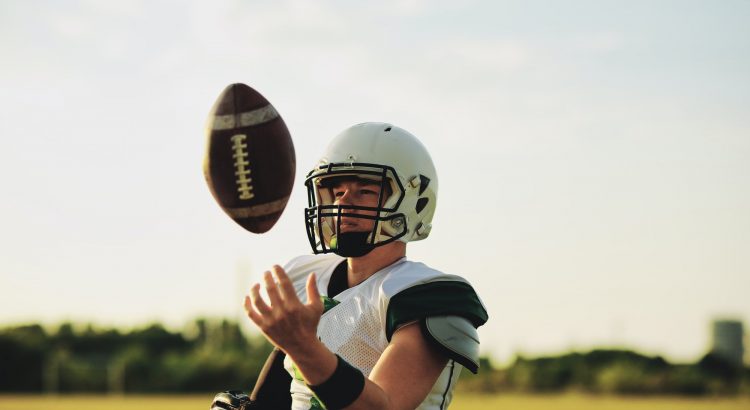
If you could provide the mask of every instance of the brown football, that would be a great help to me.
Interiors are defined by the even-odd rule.
[[[282,118],[270,103],[259,92],[244,84],[238,83],[227,86],[219,96],[211,110],[207,123],[207,143],[204,161],[204,174],[210,191],[225,213],[244,228],[253,233],[264,233],[271,229],[281,216],[291,193],[294,181],[296,166],[294,146],[289,132]]]

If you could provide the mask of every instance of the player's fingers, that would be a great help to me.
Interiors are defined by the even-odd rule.
[[[261,285],[256,283],[251,289],[250,295],[253,305],[258,312],[263,316],[268,315],[271,311],[271,309],[262,298],[259,291]]]
[[[272,307],[282,306],[283,302],[279,293],[278,287],[272,276],[271,272],[267,271],[264,274],[264,279],[267,293]]]
[[[316,274],[312,272],[308,277],[306,286],[307,296],[307,305],[317,310],[322,310],[322,303],[321,299],[320,294],[317,287]]]
[[[301,303],[299,299],[293,286],[291,281],[284,270],[279,265],[274,265],[272,269],[278,281],[278,284],[280,289],[281,295],[287,303],[294,303],[294,301]]]
[[[257,313],[253,307],[251,299],[249,296],[245,296],[244,301],[244,307],[247,314],[250,319],[259,327],[261,327],[263,320],[262,316],[258,312]]]

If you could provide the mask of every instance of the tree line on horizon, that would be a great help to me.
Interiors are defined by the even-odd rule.
[[[157,323],[127,331],[66,323],[53,330],[37,324],[0,328],[0,393],[179,393],[215,392],[232,389],[250,391],[254,385],[271,347],[261,335],[247,336],[234,321],[198,319],[183,331],[171,331]],[[478,376],[464,370],[458,385],[458,390],[484,393],[509,392],[560,392],[572,390],[593,393],[652,395],[657,394],[696,395],[750,395],[750,369],[736,367],[710,353],[694,364],[672,364],[660,357],[652,357],[626,350],[594,350],[584,353],[574,352],[552,357],[527,358],[520,356],[506,368],[495,368],[489,358],[483,356]]]

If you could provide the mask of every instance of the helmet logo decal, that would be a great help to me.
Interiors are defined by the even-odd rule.
[[[233,143],[232,148],[234,152],[233,156],[235,159],[234,165],[237,178],[236,182],[239,195],[239,199],[245,200],[252,199],[254,196],[253,192],[252,179],[249,175],[251,174],[250,164],[247,160],[248,155],[246,140],[247,136],[243,134],[235,134],[231,139]]]

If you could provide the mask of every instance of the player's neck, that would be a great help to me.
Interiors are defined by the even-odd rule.
[[[362,282],[380,270],[392,264],[401,258],[406,255],[406,244],[400,241],[396,241],[389,244],[377,247],[367,254],[361,257],[347,259],[348,269],[347,277],[349,288]]]

